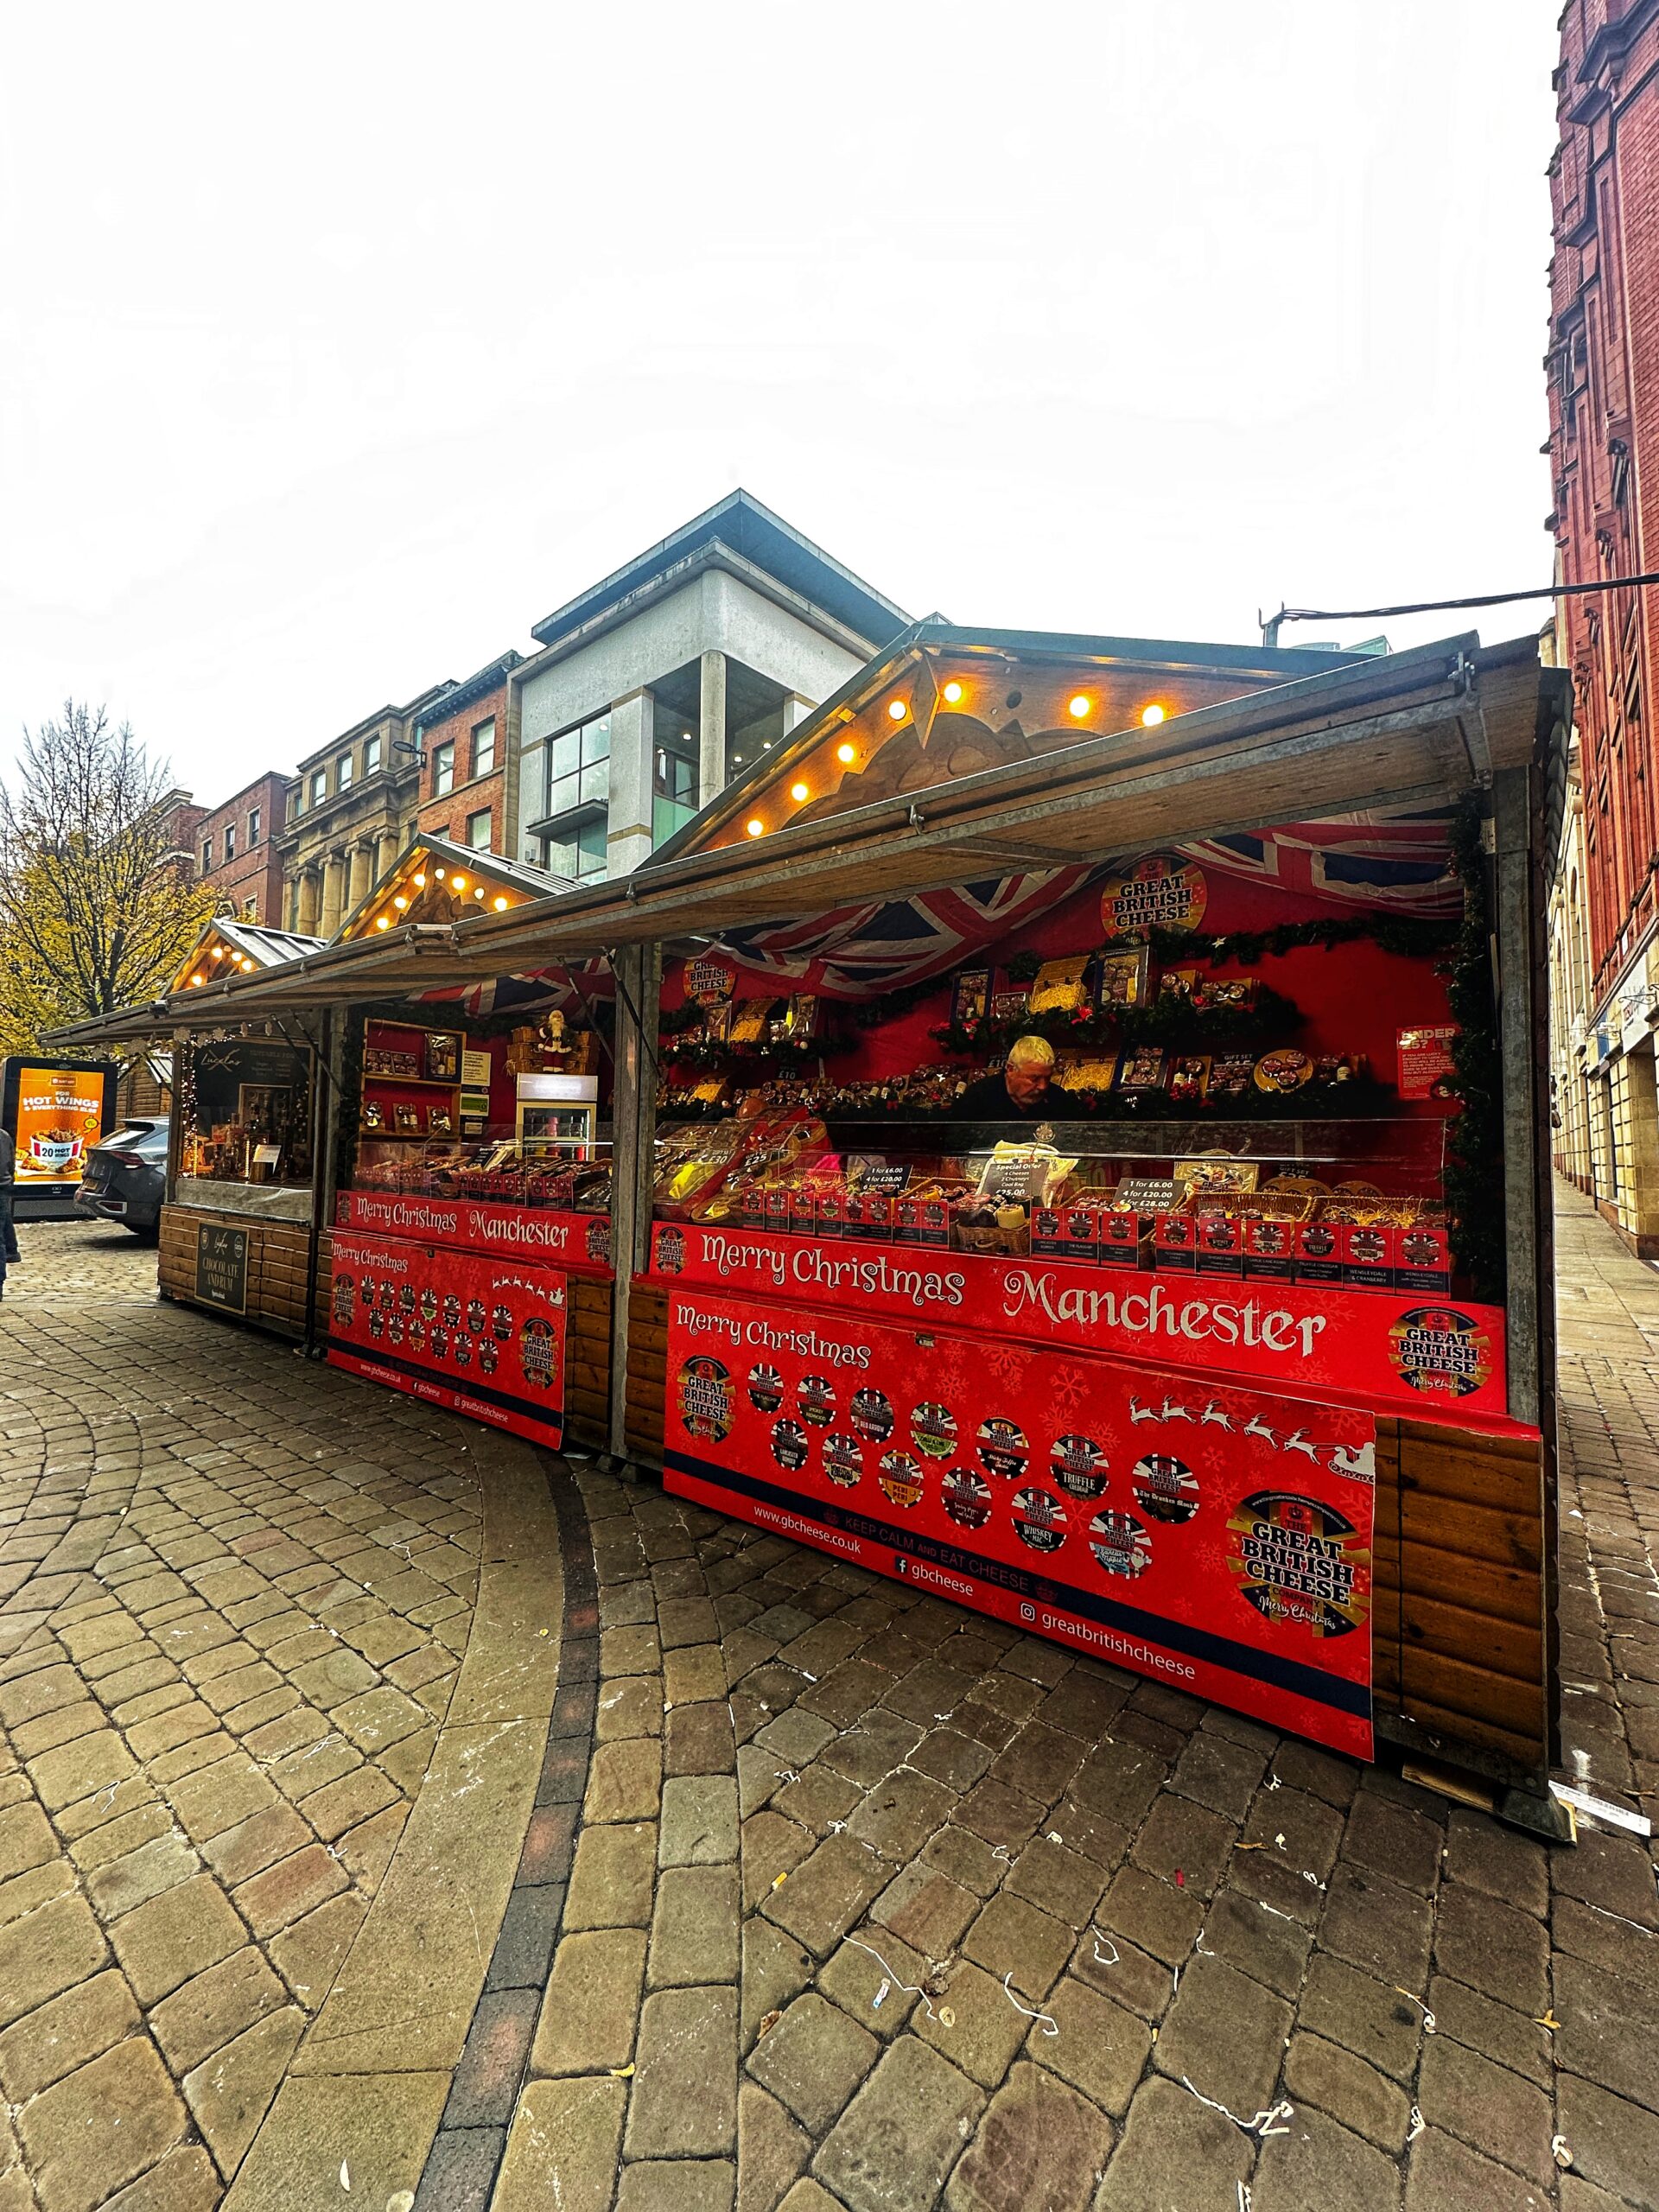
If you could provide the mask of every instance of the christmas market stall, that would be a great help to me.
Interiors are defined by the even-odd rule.
[[[1482,652],[1474,639],[1333,670],[1224,704],[1179,712],[1177,650],[928,628],[912,634],[635,877],[618,930],[654,930],[670,946],[660,983],[649,1254],[628,1303],[621,1443],[679,1493],[1365,1758],[1377,1740],[1491,1777],[1512,1817],[1553,1825],[1545,1783],[1554,1718],[1554,1447],[1547,1211],[1540,1198],[1536,867],[1566,688],[1529,645]]]

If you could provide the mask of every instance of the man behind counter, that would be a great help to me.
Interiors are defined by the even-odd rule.
[[[1056,1058],[1052,1046],[1040,1036],[1027,1034],[1018,1039],[1010,1048],[1004,1068],[986,1075],[969,1086],[956,1104],[956,1118],[991,1122],[1012,1119],[1033,1120],[1051,1111],[1049,1093]]]

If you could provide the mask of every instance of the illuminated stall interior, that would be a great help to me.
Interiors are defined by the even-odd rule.
[[[499,915],[569,887],[566,880],[541,869],[468,849],[441,837],[425,836],[410,846],[343,924],[332,943],[344,944],[385,935],[404,926],[460,922],[484,913]]]
[[[198,989],[237,976],[251,976],[280,966],[293,959],[321,949],[325,939],[270,928],[220,915],[209,922],[188,958],[181,965],[170,988],[175,992]]]

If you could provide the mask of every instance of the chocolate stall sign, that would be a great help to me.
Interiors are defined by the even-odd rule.
[[[556,1448],[563,1435],[568,1285],[563,1270],[394,1237],[334,1232],[327,1357],[331,1364]]]
[[[1108,880],[1102,894],[1102,924],[1107,940],[1142,940],[1152,928],[1195,931],[1201,925],[1207,900],[1207,887],[1202,872],[1172,852],[1146,855],[1123,874]]]
[[[1371,1415],[1349,1408],[1204,1382],[1173,1369],[1121,1367],[1025,1345],[785,1311],[752,1300],[684,1290],[669,1300],[665,1486],[726,1512],[1361,1758],[1371,1756],[1371,1594],[1376,1443]]]
[[[354,1191],[340,1192],[335,1205],[338,1226],[437,1243],[465,1249],[551,1261],[571,1271],[609,1271],[610,1226],[609,1217],[455,1198]]]
[[[194,1294],[196,1302],[243,1316],[246,1311],[248,1236],[247,1230],[205,1222],[198,1224]]]
[[[954,1326],[1119,1357],[1224,1374],[1287,1391],[1354,1396],[1417,1416],[1440,1414],[1507,1427],[1503,1310],[1495,1306],[1323,1284],[1199,1278],[1194,1270],[1116,1271],[1046,1257],[1014,1258],[810,1239],[763,1230],[730,1231],[691,1224],[658,1224],[653,1235],[652,1275],[666,1282],[719,1287],[845,1315],[884,1317]]]

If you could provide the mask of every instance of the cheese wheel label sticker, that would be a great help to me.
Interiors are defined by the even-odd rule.
[[[1102,918],[1107,939],[1144,940],[1151,929],[1195,931],[1202,922],[1208,894],[1203,873],[1173,852],[1146,855],[1124,874],[1108,880],[1102,894]]]
[[[1228,1565],[1238,1580],[1239,1592],[1263,1618],[1274,1624],[1306,1627],[1315,1638],[1339,1637],[1363,1625],[1369,1614],[1370,1553],[1360,1541],[1355,1524],[1332,1505],[1292,1492],[1268,1491],[1243,1498],[1228,1522]]]
[[[439,1301],[435,1292],[429,1286],[422,1290],[420,1301],[422,1318],[429,1325],[438,1317]],[[505,1313],[505,1307],[497,1310]],[[509,1318],[509,1333],[511,1329],[511,1322]]]
[[[1137,1578],[1152,1565],[1152,1544],[1144,1526],[1132,1516],[1106,1509],[1094,1516],[1088,1528],[1089,1548],[1098,1565],[1109,1574],[1127,1579]]]
[[[1482,1389],[1492,1373],[1491,1344],[1486,1332],[1471,1317],[1452,1307],[1423,1307],[1402,1314],[1390,1327],[1389,1357],[1395,1371],[1408,1386],[1427,1395],[1460,1398]]]
[[[399,1313],[405,1316],[414,1313],[416,1308],[416,1294],[412,1284],[404,1283],[399,1287],[397,1294],[397,1306]]]
[[[585,1235],[585,1249],[588,1260],[596,1263],[608,1265],[611,1255],[611,1226],[608,1217],[594,1219],[588,1224]]]
[[[552,1325],[541,1316],[532,1316],[525,1321],[520,1333],[520,1357],[526,1380],[545,1389],[551,1389],[555,1380],[556,1336]]]
[[[472,1339],[465,1335],[456,1335],[454,1344],[454,1357],[457,1367],[464,1370],[470,1367],[473,1353]],[[411,1324],[410,1334],[412,1343],[418,1324]]]
[[[479,1355],[480,1366],[486,1376],[493,1376],[496,1373],[499,1364],[499,1355],[494,1344],[487,1339],[480,1344]]]
[[[461,1300],[457,1293],[445,1294],[442,1303],[442,1314],[445,1326],[452,1330],[461,1326]]]
[[[916,1407],[912,1413],[912,1437],[917,1449],[928,1458],[948,1459],[955,1452],[959,1427],[954,1415],[944,1404],[928,1402]]]
[[[872,1387],[866,1386],[859,1389],[853,1395],[850,1408],[852,1423],[859,1434],[874,1442],[885,1442],[893,1433],[893,1417],[891,1403],[884,1393]]]
[[[342,1329],[350,1323],[353,1311],[354,1283],[351,1275],[340,1274],[335,1277],[333,1292],[333,1307],[335,1321]]]
[[[441,1360],[448,1357],[449,1345],[448,1335],[441,1328],[435,1328],[430,1331],[429,1338],[429,1351],[433,1360]]]
[[[863,1470],[862,1446],[855,1437],[843,1433],[835,1433],[825,1438],[823,1446],[824,1470],[830,1480],[839,1487],[852,1488],[858,1483]]]
[[[498,1343],[505,1344],[510,1340],[512,1332],[512,1316],[510,1309],[505,1303],[498,1303],[491,1309],[490,1324],[492,1333]],[[436,1302],[435,1298],[430,1310],[425,1314],[429,1323],[435,1317]]]
[[[920,1503],[924,1494],[925,1478],[923,1468],[913,1457],[899,1449],[885,1453],[880,1464],[879,1478],[880,1490],[890,1503],[905,1510],[912,1510]]]
[[[683,1231],[671,1225],[658,1224],[656,1232],[652,1262],[655,1272],[671,1278],[678,1275],[685,1266],[686,1247]]]
[[[1016,1536],[1030,1548],[1044,1553],[1057,1552],[1066,1539],[1067,1522],[1065,1509],[1050,1493],[1035,1486],[1017,1491],[1011,1503]]]
[[[807,1375],[802,1378],[798,1389],[798,1403],[801,1418],[810,1426],[828,1427],[835,1417],[837,1404],[833,1382],[826,1377],[817,1375]]]
[[[942,1497],[947,1515],[957,1524],[972,1531],[983,1528],[990,1518],[992,1502],[990,1489],[982,1477],[971,1468],[957,1465],[947,1470],[941,1481]]]
[[[784,1418],[772,1425],[771,1441],[772,1455],[779,1466],[789,1471],[797,1472],[805,1465],[810,1452],[810,1443],[805,1431],[798,1422]]]
[[[985,1420],[978,1427],[976,1445],[980,1460],[989,1472],[1005,1479],[1018,1479],[1025,1473],[1028,1462],[1027,1438],[1015,1423],[1004,1418],[993,1416]]]
[[[678,1404],[682,1421],[690,1435],[709,1442],[722,1442],[732,1431],[734,1394],[729,1370],[719,1358],[700,1354],[685,1360],[678,1376]]]
[[[468,1302],[466,1311],[466,1323],[469,1334],[475,1337],[482,1334],[486,1327],[487,1317],[486,1306],[481,1299],[474,1298]]]
[[[784,1387],[781,1376],[775,1367],[763,1363],[758,1363],[751,1369],[748,1379],[748,1395],[753,1408],[764,1414],[771,1415],[779,1413],[783,1402]]]
[[[1079,1434],[1065,1434],[1057,1439],[1051,1455],[1051,1473],[1056,1484],[1071,1496],[1084,1500],[1098,1498],[1106,1490],[1108,1476],[1107,1455],[1095,1440]]]
[[[1130,1478],[1132,1492],[1141,1511],[1150,1519],[1169,1524],[1179,1524],[1190,1520],[1198,1509],[1199,1490],[1196,1476],[1181,1460],[1167,1454],[1150,1454],[1141,1459],[1133,1469]]]

